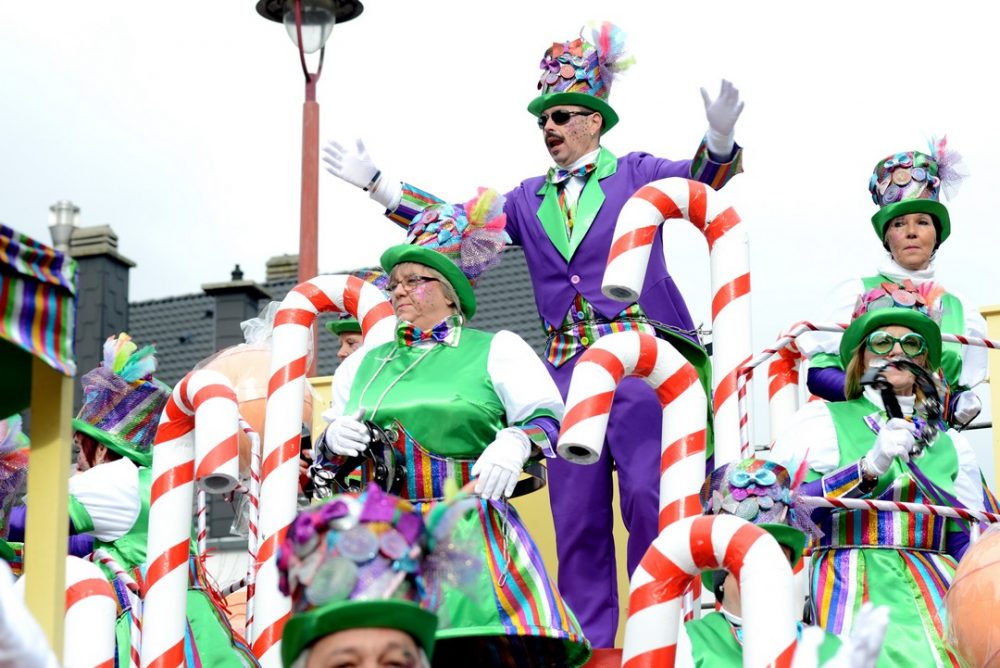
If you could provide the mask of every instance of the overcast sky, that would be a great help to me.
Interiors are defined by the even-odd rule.
[[[723,191],[748,225],[751,250],[754,348],[764,348],[789,323],[822,314],[821,297],[841,278],[871,274],[884,255],[868,223],[874,208],[866,186],[876,160],[894,151],[923,148],[929,135],[947,133],[951,145],[964,153],[970,177],[949,207],[954,231],[936,262],[941,279],[979,304],[1000,304],[999,233],[993,199],[1000,175],[997,83],[989,76],[996,62],[995,22],[988,5],[909,1],[905,3],[713,2],[583,1],[369,0],[361,17],[334,30],[318,90],[323,138],[362,136],[382,170],[452,200],[467,198],[479,184],[506,189],[550,166],[541,138],[525,106],[534,95],[540,57],[551,41],[572,38],[585,21],[608,18],[626,29],[637,63],[613,88],[611,100],[622,120],[604,141],[617,154],[639,149],[674,159],[690,157],[706,128],[698,87],[717,93],[720,77],[734,80],[747,104],[736,134],[745,149],[745,171]],[[130,273],[132,301],[200,291],[201,284],[223,281],[238,262],[249,279],[263,281],[265,261],[272,255],[297,252],[302,84],[296,53],[281,26],[259,18],[251,1],[217,0],[195,4],[54,0],[44,4],[6,2],[0,31],[0,221],[47,242],[48,206],[67,198],[82,208],[82,225],[110,224],[119,236],[119,251],[139,265]],[[383,248],[403,238],[364,194],[323,172],[320,196],[320,270],[330,272],[375,263]],[[668,261],[698,321],[710,319],[707,250],[692,228],[673,221]]]

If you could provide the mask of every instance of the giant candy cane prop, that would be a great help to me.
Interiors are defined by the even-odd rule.
[[[295,515],[302,416],[307,354],[311,329],[319,312],[346,311],[356,315],[367,343],[377,344],[392,339],[395,323],[392,307],[377,287],[354,276],[324,275],[299,284],[286,297],[276,314],[272,340],[272,352],[260,486],[256,591],[250,642],[254,653],[264,666],[280,666],[280,638],[283,626],[290,613],[290,601],[278,591],[278,576],[274,561],[276,550]]]
[[[717,464],[739,460],[741,456],[741,425],[736,393],[738,370],[751,356],[750,274],[747,235],[738,215],[732,207],[721,209],[715,200],[718,195],[709,196],[709,188],[703,184],[685,179],[672,178],[657,181],[640,189],[624,205],[617,221],[602,288],[607,297],[629,302],[636,301],[642,288],[654,240],[660,225],[667,219],[681,217],[693,223],[705,236],[709,246],[711,271],[713,350],[713,386],[715,425],[715,460]]]
[[[676,656],[682,594],[701,571],[722,568],[733,574],[739,582],[743,615],[743,667],[790,667],[796,644],[796,622],[791,569],[778,543],[766,531],[735,516],[719,515],[683,519],[670,525],[654,540],[631,578],[629,601],[629,616],[626,623],[622,668],[663,668],[673,666]]]
[[[148,561],[143,608],[143,635],[140,648],[141,665],[168,668],[185,665],[184,636],[194,488],[195,480],[202,489],[215,493],[229,492],[238,482],[238,408],[235,392],[230,381],[219,372],[203,369],[189,373],[174,389],[162,414],[154,443],[147,556]]]
[[[556,452],[565,459],[583,464],[596,462],[601,454],[615,389],[625,376],[639,376],[655,390],[663,408],[662,429],[659,529],[680,518],[701,514],[699,491],[705,474],[707,401],[694,368],[680,353],[666,342],[648,334],[635,332],[619,332],[602,337],[582,355],[574,369],[567,397],[566,408]]]

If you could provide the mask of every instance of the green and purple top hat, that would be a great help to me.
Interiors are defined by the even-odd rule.
[[[406,262],[422,264],[438,271],[449,281],[458,296],[461,310],[466,319],[471,319],[477,310],[473,284],[488,269],[498,263],[508,238],[505,232],[506,217],[503,211],[504,197],[494,190],[480,188],[476,197],[464,204],[436,203],[424,209],[413,219],[408,227],[407,243],[391,247],[381,255],[382,268],[389,274],[396,265]]]
[[[953,197],[965,176],[960,167],[962,157],[955,150],[947,148],[947,139],[943,137],[940,141],[932,139],[930,145],[930,154],[917,151],[901,152],[886,157],[877,164],[870,179],[869,189],[874,201],[880,208],[872,217],[872,225],[879,238],[884,241],[887,224],[894,218],[911,213],[927,213],[935,219],[937,230],[937,245],[943,243],[950,234],[950,217],[947,209],[940,200],[942,192],[949,199]]]
[[[904,326],[920,334],[926,340],[928,369],[935,372],[940,366],[942,345],[939,323],[942,314],[938,305],[945,290],[932,282],[925,282],[917,287],[907,278],[902,284],[887,281],[860,296],[854,310],[851,323],[843,334],[840,345],[841,360],[845,368],[866,336],[880,327],[888,325]]]
[[[151,466],[153,445],[160,416],[169,398],[171,389],[152,376],[157,364],[154,346],[149,346],[139,349],[128,334],[122,333],[115,337],[109,337],[103,347],[103,362],[81,378],[84,394],[82,407],[72,422],[73,428],[93,438],[110,449],[130,459],[141,466]]]
[[[292,599],[292,615],[284,627],[281,652],[285,667],[292,665],[300,655],[321,638],[341,631],[358,628],[390,628],[408,633],[430,658],[433,652],[437,625],[435,610],[440,605],[443,583],[457,586],[471,581],[481,565],[470,547],[457,542],[451,532],[461,517],[473,510],[478,501],[462,494],[436,506],[425,516],[408,501],[389,495],[373,484],[357,495],[347,494],[334,496],[322,504],[303,510],[293,521],[277,554],[280,590]]]
[[[581,36],[573,41],[555,42],[546,51],[540,64],[542,73],[537,86],[541,93],[528,104],[528,111],[536,117],[541,115],[546,109],[558,105],[576,105],[597,111],[602,115],[604,122],[602,132],[608,132],[618,121],[618,115],[608,102],[611,86],[615,76],[633,64],[635,59],[625,53],[625,32],[607,21],[591,27],[591,42],[581,37],[586,26],[581,31]]]
[[[810,518],[810,509],[800,503],[797,491],[804,469],[794,480],[785,467],[775,462],[752,458],[719,466],[704,481],[699,495],[704,515],[734,515],[760,527],[772,535],[779,544],[790,549],[793,567],[800,560],[809,535],[818,536],[822,534]],[[711,586],[709,573],[704,573],[703,580],[707,586]]]

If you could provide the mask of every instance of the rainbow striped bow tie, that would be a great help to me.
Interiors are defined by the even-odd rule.
[[[589,163],[578,168],[571,170],[560,168],[550,168],[547,178],[548,182],[556,185],[562,184],[570,178],[576,176],[585,177],[595,169],[597,163]]]
[[[412,346],[419,342],[428,341],[450,344],[450,339],[454,330],[455,324],[453,318],[449,317],[427,330],[423,330],[410,323],[401,323],[396,332],[397,341],[403,345]]]

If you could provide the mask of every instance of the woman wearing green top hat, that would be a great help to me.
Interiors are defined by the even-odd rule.
[[[770,457],[778,461],[805,461],[810,470],[803,488],[807,495],[883,499],[981,509],[993,499],[985,488],[970,444],[955,430],[944,431],[933,404],[938,391],[932,375],[942,361],[938,300],[926,283],[916,291],[888,282],[862,295],[840,345],[841,360],[846,370],[846,402],[812,402],[803,407],[776,440]],[[836,635],[849,628],[863,601],[890,607],[890,626],[878,667],[958,665],[945,639],[944,598],[958,562],[969,543],[969,523],[929,515],[853,510],[815,511],[814,516],[825,535],[813,547],[810,583],[811,605],[817,623]]]
[[[941,192],[951,198],[964,177],[960,167],[961,157],[942,140],[931,142],[930,154],[914,151],[893,154],[878,162],[870,179],[869,190],[879,209],[871,218],[874,231],[889,255],[879,266],[875,275],[842,283],[825,303],[834,305],[826,318],[832,322],[847,322],[858,296],[884,282],[910,283],[914,286],[938,283],[934,260],[937,250],[951,234],[950,214],[940,199]],[[949,394],[948,420],[953,426],[965,426],[977,416],[982,406],[971,389],[986,379],[987,349],[948,343],[943,345],[941,363]],[[813,394],[832,401],[844,400],[844,374],[838,352],[840,334],[817,332],[798,337],[799,348],[811,360],[807,386]],[[941,296],[941,332],[978,337],[986,337],[986,322],[973,305],[950,289]]]
[[[337,417],[326,430],[320,455],[326,460],[355,456],[369,449],[373,438],[364,420],[389,432],[393,448],[406,467],[398,494],[417,504],[430,504],[443,498],[445,485],[473,483],[479,499],[475,511],[458,526],[458,536],[473,542],[485,560],[472,587],[474,596],[447,587],[442,602],[435,663],[444,666],[464,665],[579,666],[591,653],[574,617],[555,588],[536,549],[513,507],[507,503],[529,458],[542,454],[552,456],[563,408],[558,391],[537,356],[521,338],[507,330],[488,334],[465,326],[477,308],[471,281],[497,260],[503,244],[502,198],[492,191],[483,191],[466,205],[436,205],[423,212],[409,229],[410,244],[391,247],[381,256],[382,266],[390,274],[389,293],[399,323],[394,341],[368,350],[360,362],[336,376],[334,396],[347,396],[346,405],[332,407]]]

